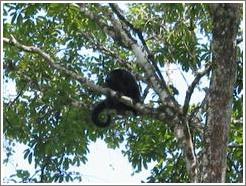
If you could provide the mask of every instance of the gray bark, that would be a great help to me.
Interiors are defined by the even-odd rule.
[[[203,157],[202,182],[212,182],[214,183],[225,182],[227,154],[228,132],[231,118],[232,106],[232,98],[233,88],[236,76],[236,38],[239,22],[239,10],[240,4],[211,4],[209,7],[212,18],[213,28],[212,32],[213,36],[213,42],[212,77],[209,90],[208,106],[206,127],[205,132],[205,152]]]

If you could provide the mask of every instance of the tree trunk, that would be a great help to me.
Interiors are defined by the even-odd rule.
[[[209,8],[212,18],[213,28],[212,32],[213,36],[213,42],[212,77],[210,84],[209,93],[206,129],[204,134],[205,152],[203,156],[202,182],[212,182],[214,183],[225,182],[226,175],[227,149],[229,125],[231,120],[232,104],[232,96],[234,83],[236,76],[236,38],[239,22],[239,4],[210,4]]]

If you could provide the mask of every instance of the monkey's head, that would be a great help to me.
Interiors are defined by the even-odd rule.
[[[109,126],[111,122],[111,118],[110,114],[104,112],[105,109],[106,111],[106,104],[105,100],[97,104],[94,108],[92,112],[91,118],[93,122],[94,122],[96,126],[101,127],[105,127]]]

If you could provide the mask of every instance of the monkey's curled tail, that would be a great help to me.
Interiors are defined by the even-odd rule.
[[[92,113],[91,118],[93,122],[94,122],[96,126],[101,127],[106,127],[110,125],[111,120],[111,116],[109,115],[105,116],[107,117],[106,120],[107,121],[101,121],[99,116],[102,111],[107,108],[107,104],[106,101],[103,101],[98,104],[96,106],[93,110]]]

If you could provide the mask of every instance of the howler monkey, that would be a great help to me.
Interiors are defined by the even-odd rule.
[[[135,102],[140,102],[140,94],[139,87],[133,75],[129,72],[125,70],[121,69],[117,69],[112,71],[107,75],[105,82],[105,86],[112,89],[113,90],[118,92],[123,95],[131,98]],[[99,127],[106,127],[110,125],[111,120],[111,116],[107,115],[106,121],[101,121],[99,117],[100,113],[105,109],[114,109],[118,112],[116,113],[121,113],[127,111],[131,111],[135,113],[136,113],[135,109],[119,101],[115,98],[110,96],[107,96],[105,100],[101,101],[100,103],[96,105],[92,112],[92,121]]]

